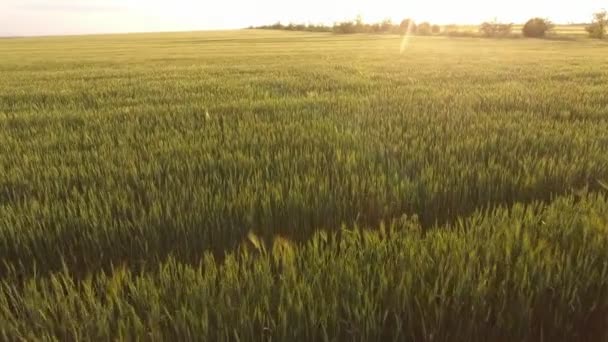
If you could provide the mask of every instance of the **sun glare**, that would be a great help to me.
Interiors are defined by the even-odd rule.
[[[407,32],[403,37],[401,41],[400,49],[400,53],[403,54],[409,45],[411,35],[414,23],[413,21],[410,21],[406,32]]]

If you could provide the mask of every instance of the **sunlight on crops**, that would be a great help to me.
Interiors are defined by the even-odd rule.
[[[602,340],[607,338],[605,319],[608,308],[608,133],[608,44],[586,40],[485,39],[244,31],[14,39],[0,40],[0,340],[370,340],[441,341]]]

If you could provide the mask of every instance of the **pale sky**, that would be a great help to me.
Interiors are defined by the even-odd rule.
[[[475,24],[492,19],[520,23],[533,16],[546,17],[558,23],[589,21],[593,12],[608,7],[608,0],[389,0],[218,0],[214,1],[204,0],[0,0],[0,36],[13,35],[44,35],[130,32],[200,30],[241,28],[253,25],[271,24],[277,21],[303,23],[329,23],[354,18],[360,13],[366,22],[378,21],[388,17],[396,21],[410,16],[418,21],[429,21],[440,24],[457,23]]]

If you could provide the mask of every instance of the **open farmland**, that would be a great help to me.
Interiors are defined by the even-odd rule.
[[[0,42],[0,339],[106,340],[110,339],[295,340],[608,340],[608,43],[595,41],[503,40],[458,38],[377,36],[245,31],[153,34],[11,39]]]

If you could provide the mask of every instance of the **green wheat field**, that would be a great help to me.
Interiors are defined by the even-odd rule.
[[[0,341],[129,341],[608,341],[608,43],[583,39],[555,40],[459,38],[321,34],[243,30],[244,31],[0,39]]]

